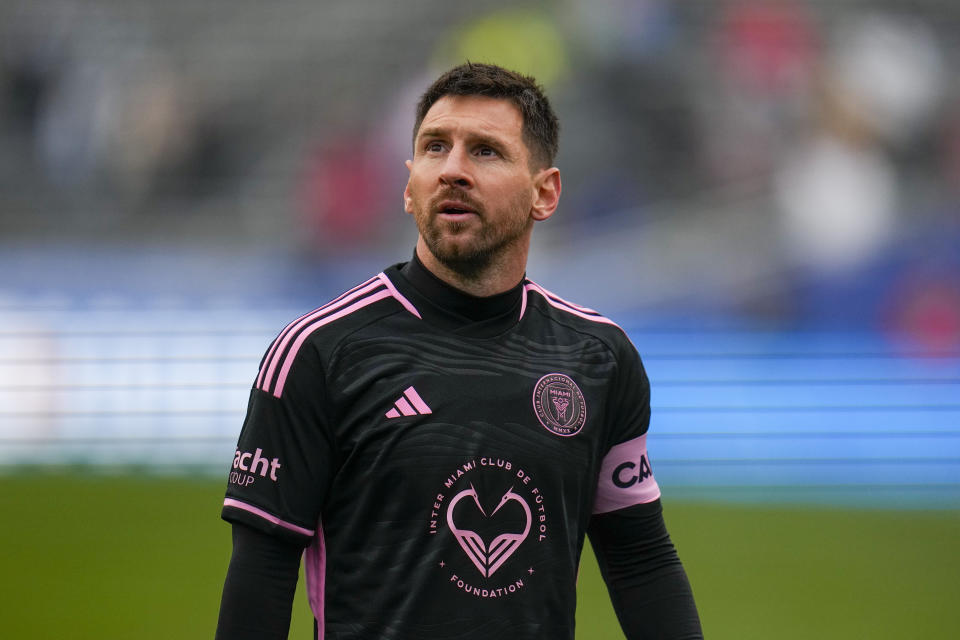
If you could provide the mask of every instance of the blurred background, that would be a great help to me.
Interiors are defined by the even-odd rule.
[[[110,544],[89,561],[103,564],[116,550],[115,532],[139,525],[181,550],[204,542],[207,555],[187,563],[208,582],[203,595],[166,605],[182,613],[185,602],[205,602],[196,637],[210,637],[229,546],[227,526],[215,521],[248,394],[264,349],[286,322],[411,254],[416,231],[401,205],[415,101],[438,72],[465,60],[494,62],[538,76],[560,116],[564,194],[557,215],[537,228],[528,276],[566,298],[597,309],[624,326],[643,356],[654,388],[650,448],[659,482],[682,527],[670,526],[694,581],[709,637],[931,637],[955,631],[960,561],[960,24],[960,5],[946,0],[656,0],[405,2],[202,0],[0,0],[0,479],[6,546],[31,567],[36,590],[0,582],[27,610],[57,583],[69,602],[89,573],[65,521]],[[31,637],[149,637],[135,622],[117,627],[123,609],[141,624],[151,608],[116,605],[101,619],[62,611],[74,634],[23,613],[10,624]],[[183,503],[133,516],[132,504],[172,494],[194,497],[194,520],[182,519]],[[601,626],[611,612],[585,612],[582,638],[620,637]],[[863,595],[866,588],[903,573],[904,590]],[[47,573],[36,569],[59,547],[73,558]],[[847,602],[833,617],[797,615]],[[157,608],[157,568],[143,590]],[[835,559],[824,563],[823,545],[840,540]],[[919,615],[896,614],[906,597]],[[856,581],[826,589],[840,574]]]

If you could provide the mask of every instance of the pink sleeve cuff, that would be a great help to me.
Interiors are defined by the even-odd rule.
[[[312,537],[315,533],[314,530],[307,529],[281,519],[265,511],[254,506],[232,498],[226,498],[223,506],[235,508],[248,512],[265,520],[273,524],[295,532],[304,535]]]

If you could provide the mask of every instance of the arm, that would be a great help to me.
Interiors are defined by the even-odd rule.
[[[288,635],[291,611],[303,549],[313,538],[321,504],[332,475],[334,450],[322,400],[323,377],[319,360],[312,349],[302,349],[287,378],[285,391],[280,397],[257,386],[251,390],[247,413],[229,472],[226,495],[221,516],[232,524],[233,550],[224,586],[216,638],[220,640],[285,639]]]
[[[233,551],[224,586],[216,635],[217,640],[285,640],[288,635],[292,605],[298,577],[302,546],[287,540],[266,534],[244,524],[236,523],[233,527]]]
[[[630,640],[697,640],[703,638],[698,614],[687,577],[664,523],[660,499],[650,502],[592,516],[588,533],[615,610],[626,637]]]
[[[646,444],[650,415],[650,384],[638,354],[629,339],[618,343],[618,369],[610,384],[610,443],[600,464],[593,514],[587,530],[622,629],[629,640],[700,640],[703,636],[690,585],[663,520],[659,485],[654,477]]]

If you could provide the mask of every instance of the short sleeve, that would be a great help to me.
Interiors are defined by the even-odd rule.
[[[660,490],[654,477],[646,443],[650,417],[650,385],[640,357],[632,343],[625,337],[618,349],[616,373],[610,384],[610,394],[608,400],[610,404],[607,448],[601,462],[594,505],[594,513],[605,513],[632,506],[652,502],[660,498]]]
[[[222,516],[228,522],[242,522],[265,532],[299,540],[305,544],[316,532],[322,504],[335,472],[335,446],[330,433],[323,369],[317,351],[306,345],[296,356],[288,375],[282,394],[278,396],[255,387],[251,391],[246,415],[230,469]]]

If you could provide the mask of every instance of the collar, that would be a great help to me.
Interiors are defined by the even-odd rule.
[[[427,322],[448,331],[473,337],[492,337],[507,331],[517,323],[522,303],[524,279],[508,291],[488,297],[474,296],[456,288],[437,277],[424,266],[414,253],[412,261],[395,265],[384,272],[394,283],[403,295],[409,298]]]

